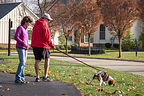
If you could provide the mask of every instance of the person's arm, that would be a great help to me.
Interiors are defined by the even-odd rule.
[[[20,37],[22,30],[20,27],[18,27],[15,34],[15,40],[19,43],[23,44],[24,46],[24,41],[20,39]]]
[[[50,35],[49,30],[47,27],[43,27],[43,31],[44,35],[46,41],[50,47],[55,48],[55,47],[52,43]]]

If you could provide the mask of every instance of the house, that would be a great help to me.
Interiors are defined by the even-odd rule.
[[[112,43],[112,39],[114,44],[119,44],[119,41],[115,38],[114,37],[108,29],[107,27],[106,27],[102,24],[101,23],[98,27],[98,29],[93,36],[91,43],[91,47],[96,47],[94,48],[101,47],[105,47],[105,44],[108,43]],[[130,30],[131,30],[131,34],[133,35],[133,38],[138,40],[141,35],[142,32],[144,32],[144,24],[141,20],[137,20],[133,25]],[[88,37],[86,36],[82,36],[80,42],[79,46],[80,45],[82,47],[84,47],[88,46]],[[72,41],[69,41],[69,44],[75,44],[74,39],[75,36],[72,36]],[[144,44],[143,45],[144,47]]]
[[[5,46],[5,48],[8,44],[9,30],[9,20],[10,18],[12,22],[11,35],[11,44],[14,45],[16,44],[16,41],[14,40],[14,36],[16,29],[20,24],[23,17],[26,16],[30,16],[33,20],[34,22],[32,23],[36,23],[35,22],[38,18],[38,16],[34,13],[22,2],[17,2],[19,3],[12,3],[0,4],[0,46]],[[29,33],[29,42],[30,42],[32,31],[31,32],[32,28],[32,27],[31,25],[28,29]]]
[[[107,27],[106,27],[102,24],[101,23],[98,27],[97,33],[96,31],[95,34],[94,34],[92,39],[91,42],[90,46],[93,47],[98,48],[105,47],[105,44],[108,43],[112,43],[112,39],[113,40],[113,44],[119,44],[119,42],[111,33],[108,29]],[[130,30],[131,30],[131,34],[133,35],[133,38],[138,40],[141,35],[142,32],[144,32],[144,23],[142,22],[140,21],[142,20],[137,20],[133,25]],[[80,40],[79,45],[82,47],[87,47],[88,45],[88,37],[86,36],[82,36]],[[58,33],[57,31],[55,35],[52,39],[52,40],[55,45],[59,45],[59,41],[58,38],[60,35],[59,31]],[[69,39],[68,44],[71,45],[75,44],[75,36],[76,38],[75,33],[74,35],[69,37]],[[141,46],[141,48],[143,44],[144,47],[144,45],[143,43]],[[76,35],[78,34],[80,33],[76,33]],[[76,30],[75,32],[77,32]]]

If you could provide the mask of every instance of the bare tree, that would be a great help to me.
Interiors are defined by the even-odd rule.
[[[122,39],[129,29],[137,19],[138,17],[137,5],[136,0],[98,0],[98,5],[100,5],[102,14],[103,16],[104,25],[109,27],[110,32],[111,31],[114,31],[117,35],[119,42],[119,59],[121,56],[122,49],[121,47]]]
[[[59,0],[37,0],[37,2],[40,12],[41,17],[44,12],[48,12],[49,11],[49,7],[50,9],[52,5],[53,8],[53,4],[54,4]]]

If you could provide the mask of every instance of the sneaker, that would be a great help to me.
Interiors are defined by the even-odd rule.
[[[36,78],[35,81],[36,82],[40,82],[40,78]]]
[[[28,84],[30,82],[26,81],[20,81],[22,80],[18,81],[15,81],[16,84]]]
[[[47,77],[43,77],[42,81],[43,80],[44,81],[48,81],[49,82],[54,80],[52,79],[48,76]]]
[[[22,83],[21,79],[20,81],[16,81],[15,79],[15,83],[18,84],[22,84]]]

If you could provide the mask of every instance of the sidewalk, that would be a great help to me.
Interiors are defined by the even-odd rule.
[[[0,72],[0,96],[81,96],[81,94],[79,90],[77,90],[77,89],[74,85],[67,83],[62,82],[60,81],[46,82],[40,81],[42,82],[34,82],[35,78],[33,77],[27,77],[26,75],[26,80],[30,82],[29,84],[25,84],[21,85],[17,84],[14,83],[15,78],[15,74],[11,74],[5,73]]]

